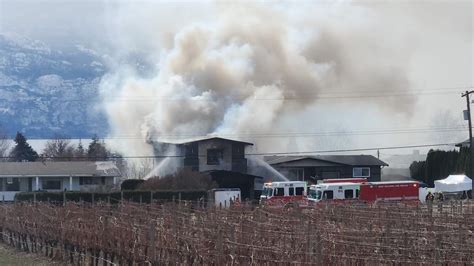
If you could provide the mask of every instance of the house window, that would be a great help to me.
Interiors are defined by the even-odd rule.
[[[6,191],[20,191],[20,183],[18,178],[7,178],[6,181]]]
[[[101,182],[102,180],[102,184],[105,184],[105,177],[102,177],[101,179],[93,177],[80,177],[79,183],[81,184],[79,185],[99,185]]]
[[[60,180],[44,180],[43,183],[43,189],[50,190],[60,190],[62,189],[61,186],[62,185]]]
[[[207,164],[210,165],[219,165],[221,160],[223,160],[223,150],[221,149],[208,149],[207,152]]]
[[[368,167],[357,167],[353,168],[353,177],[370,177],[370,168]]]

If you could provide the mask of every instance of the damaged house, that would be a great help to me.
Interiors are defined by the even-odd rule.
[[[206,137],[179,141],[154,142],[156,149],[155,153],[159,155],[176,154],[171,158],[175,164],[175,169],[188,169],[199,172],[209,174],[214,181],[218,184],[219,188],[240,188],[242,199],[253,199],[256,179],[261,179],[261,177],[249,174],[247,160],[245,153],[247,147],[252,146],[252,143],[217,137]]]

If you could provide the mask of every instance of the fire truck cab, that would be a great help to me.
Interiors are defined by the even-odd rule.
[[[360,187],[360,183],[353,183],[346,182],[342,183],[323,183],[316,185],[311,185],[309,191],[308,200],[311,202],[316,202],[328,200],[353,200],[359,198]]]
[[[275,182],[265,183],[263,187],[262,193],[260,199],[260,203],[274,205],[284,205],[288,203],[293,202],[305,201],[307,193],[307,183],[303,181],[287,181],[285,182]]]

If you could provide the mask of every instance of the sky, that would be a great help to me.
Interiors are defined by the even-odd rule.
[[[111,130],[111,138],[124,138],[114,146],[121,151],[136,149],[133,153],[152,153],[149,140],[190,135],[219,134],[257,142],[257,151],[276,152],[291,149],[295,151],[397,146],[457,142],[467,137],[466,122],[462,120],[462,111],[466,106],[460,92],[473,87],[474,67],[473,19],[474,5],[472,1],[269,1],[264,2],[162,1],[118,1],[0,0],[0,33],[13,33],[44,42],[55,49],[68,49],[80,44],[103,55],[108,64],[108,72],[104,77],[99,88]],[[184,103],[159,100],[177,97]],[[140,100],[126,101],[122,99],[135,98]],[[281,97],[291,100],[280,101]]]

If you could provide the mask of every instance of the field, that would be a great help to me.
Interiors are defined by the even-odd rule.
[[[27,254],[23,252],[14,250],[16,249],[9,248],[3,245],[0,245],[0,265],[17,266],[33,266],[31,265],[40,266],[63,265],[63,264],[58,261],[53,261],[47,258],[39,256],[36,254]]]
[[[245,206],[228,209],[206,209],[190,202],[141,204],[125,202],[117,205],[99,204],[83,204],[69,203],[65,206],[42,203],[31,204],[23,203],[1,205],[0,229],[3,242],[25,252],[36,253],[74,265],[137,265],[180,264],[212,264],[216,265],[233,264],[306,264],[317,265],[340,264],[377,265],[433,264],[468,265],[474,264],[474,203],[454,202],[434,206],[386,205],[337,206],[325,205],[310,209],[273,209],[251,206]]]

